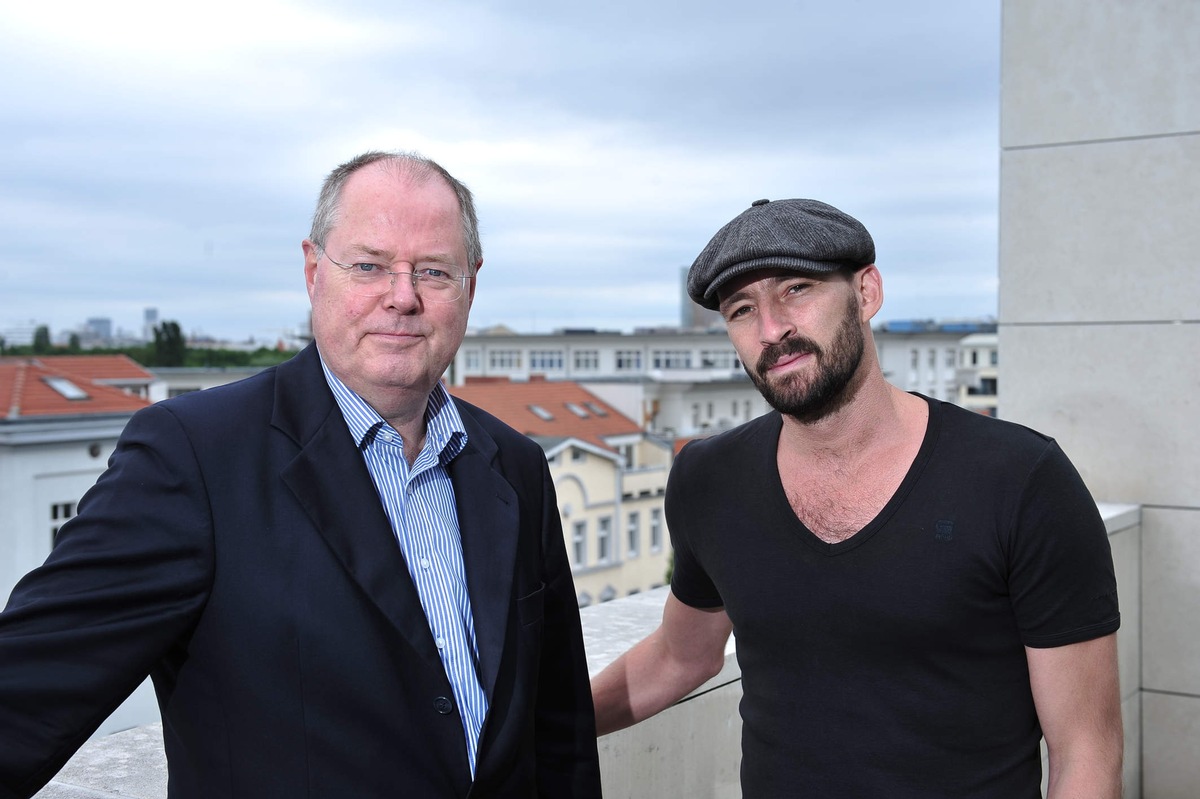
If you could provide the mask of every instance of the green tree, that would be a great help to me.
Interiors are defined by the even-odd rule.
[[[80,352],[82,350],[80,336],[76,333],[71,333],[69,337],[68,348],[68,352],[74,354]]]
[[[46,354],[50,352],[51,348],[50,332],[48,326],[42,325],[36,328],[34,335],[32,348],[34,354]]]
[[[163,367],[183,366],[185,361],[187,350],[185,342],[178,323],[173,321],[166,321],[154,329],[153,365]]]

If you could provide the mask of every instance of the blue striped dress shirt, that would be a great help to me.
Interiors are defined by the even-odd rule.
[[[337,378],[322,361],[326,379],[371,475],[415,585],[462,718],[470,770],[474,776],[479,736],[489,706],[478,675],[478,650],[470,600],[468,596],[453,486],[445,466],[465,448],[467,438],[460,414],[440,382],[431,393],[426,410],[426,441],[411,470],[405,457],[401,436],[367,403]]]

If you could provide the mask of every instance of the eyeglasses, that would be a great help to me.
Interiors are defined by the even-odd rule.
[[[390,271],[384,265],[368,262],[348,264],[333,259],[321,246],[317,248],[331,263],[340,268],[352,293],[366,297],[379,297],[391,291],[398,276],[411,277],[414,291],[423,301],[438,302],[454,302],[463,296],[467,281],[473,279],[473,275],[465,274],[454,266],[440,263],[420,266],[411,271]]]

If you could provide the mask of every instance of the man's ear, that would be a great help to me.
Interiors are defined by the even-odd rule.
[[[468,295],[468,307],[472,306],[475,293],[477,281],[475,278],[468,281],[467,291]],[[475,266],[472,274],[477,275],[483,265],[483,261],[481,258]]]
[[[854,287],[860,298],[860,304],[863,322],[868,321],[878,313],[882,306],[884,298],[881,273],[873,263],[858,270],[854,276]]]
[[[311,301],[313,296],[316,270],[319,257],[319,252],[317,246],[307,239],[302,242],[302,248],[304,255],[304,269],[306,288]]]

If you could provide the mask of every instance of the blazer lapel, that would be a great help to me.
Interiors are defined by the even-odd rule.
[[[441,664],[432,635],[404,560],[364,462],[353,441],[322,374],[315,348],[311,347],[278,369],[273,425],[296,441],[301,449],[296,458],[283,469],[280,475],[340,563],[419,655],[434,664]]]
[[[486,694],[492,698],[504,648],[511,606],[519,527],[518,499],[512,485],[492,466],[497,450],[495,441],[459,403],[468,439],[467,447],[450,463],[449,472],[454,486],[467,583],[473,614],[480,661],[480,678]]]

